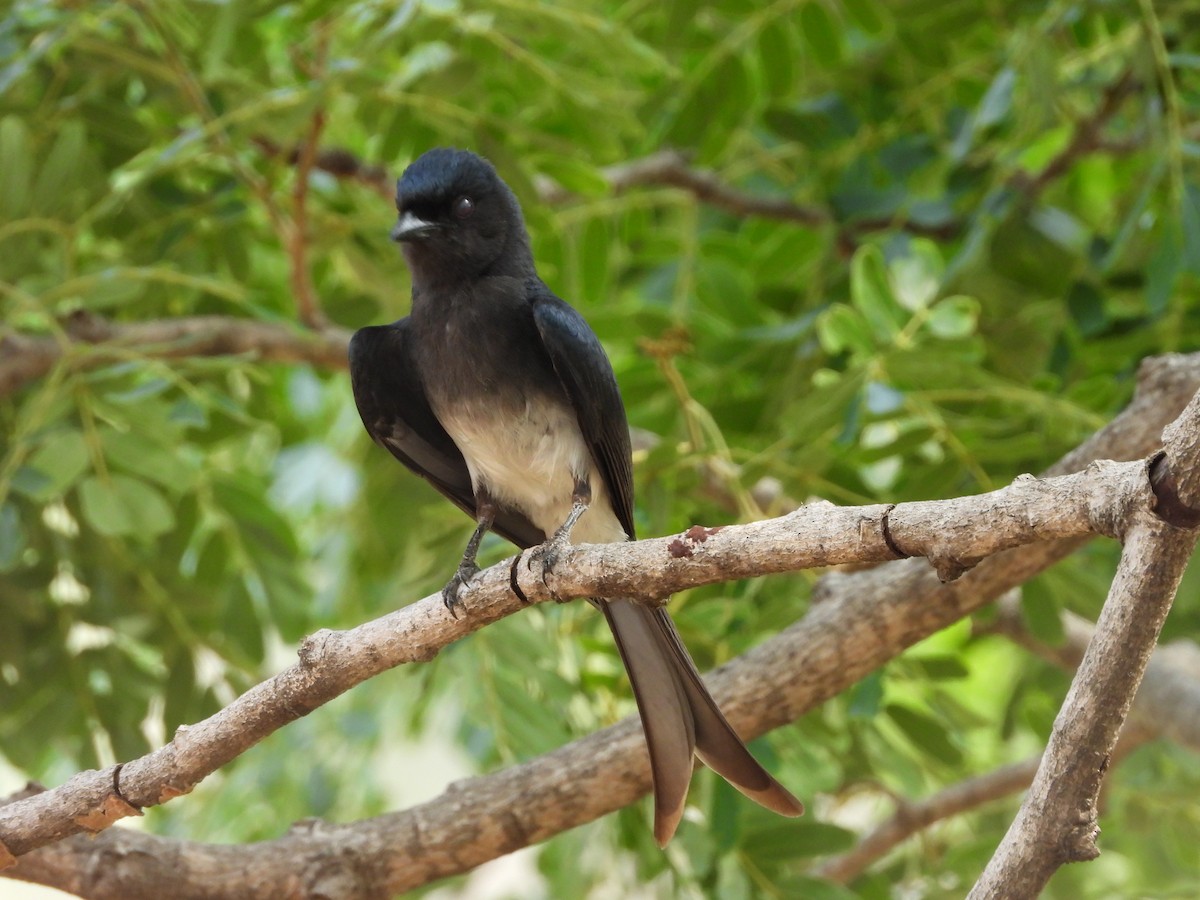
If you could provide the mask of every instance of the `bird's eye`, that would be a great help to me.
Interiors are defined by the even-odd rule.
[[[463,196],[456,199],[453,204],[452,210],[456,218],[461,219],[469,218],[474,213],[475,205],[471,198],[466,196]]]

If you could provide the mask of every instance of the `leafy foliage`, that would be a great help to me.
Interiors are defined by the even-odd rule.
[[[1121,408],[1144,355],[1197,348],[1200,233],[1198,30],[1193,5],[1071,0],[1050,4],[778,0],[765,4],[414,0],[80,3],[15,0],[0,21],[0,332],[42,337],[66,348],[53,369],[0,402],[0,746],[11,765],[42,779],[144,752],[271,670],[306,630],[350,624],[441,586],[466,534],[461,516],[366,442],[343,373],[135,344],[107,350],[66,340],[90,316],[125,323],[199,314],[295,323],[297,265],[313,279],[325,317],[348,328],[405,314],[408,276],[386,239],[392,211],[367,182],[320,165],[308,174],[304,220],[296,212],[296,149],[311,135],[392,172],[431,145],[466,144],[488,155],[523,199],[543,277],[583,310],[609,348],[635,425],[657,437],[638,453],[639,525],[645,535],[765,513],[812,495],[847,503],[945,497],[987,489],[1047,465]],[[603,885],[649,881],[666,896],[961,896],[1007,826],[1012,802],[940,826],[845,889],[812,877],[812,858],[845,849],[865,823],[855,798],[888,790],[915,797],[1035,751],[1047,733],[1066,680],[1009,645],[959,627],[937,636],[756,748],[816,813],[796,823],[766,817],[702,774],[694,797],[704,825],[688,820],[666,856],[652,848],[641,809],[557,838],[538,857],[550,896],[583,896]],[[613,647],[588,609],[568,608],[505,620],[429,666],[377,680],[284,732],[213,780],[198,797],[152,814],[159,829],[228,840],[271,835],[303,815],[363,816],[410,797],[387,771],[406,736],[452,735],[481,771],[549,749],[633,709]],[[1196,879],[1197,774],[1176,748],[1144,748],[1113,776],[1102,862],[1062,872],[1049,896],[1164,895]],[[727,659],[803,614],[809,580],[795,577],[691,591],[673,603],[701,667]],[[800,210],[793,218],[752,215],[664,182],[611,192],[605,170],[669,147],[737,192]],[[1060,608],[1096,614],[1113,567],[1113,548],[1096,546],[1028,586],[1029,626],[1053,641]],[[1167,632],[1194,636],[1200,623],[1193,575]],[[544,178],[571,193],[550,204]],[[241,811],[249,792],[271,800]]]

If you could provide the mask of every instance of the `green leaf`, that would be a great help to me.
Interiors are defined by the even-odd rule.
[[[0,119],[0,221],[19,219],[29,211],[33,179],[33,164],[34,156],[28,130],[23,120],[13,114]]]
[[[80,485],[80,498],[84,517],[99,533],[111,536],[133,535],[154,536],[169,530],[174,525],[174,516],[169,506],[158,491],[145,482],[132,477],[118,474],[105,479],[95,476],[87,477]]]
[[[798,875],[785,878],[772,884],[773,889],[780,892],[780,896],[803,898],[807,900],[860,900],[867,895],[856,892],[836,883],[813,877]]]
[[[955,766],[961,764],[963,755],[961,750],[952,740],[948,732],[941,722],[929,715],[900,704],[892,703],[885,707],[886,713],[912,743],[933,757],[949,765]]]
[[[38,491],[30,495],[33,499],[44,500],[64,493],[70,488],[89,466],[89,454],[82,433],[73,428],[57,432],[47,439],[30,458],[27,465],[45,477]]]
[[[769,107],[763,114],[763,121],[772,130],[781,136],[814,149],[829,149],[843,143],[857,133],[860,123],[854,112],[842,97],[836,94],[827,94],[795,105],[778,105]]]
[[[969,670],[957,656],[947,655],[917,657],[914,661],[926,676],[935,680],[955,680],[965,678],[970,674]]]
[[[612,240],[607,222],[603,218],[594,217],[588,219],[584,225],[578,244],[578,263],[580,267],[582,301],[603,304],[608,298],[611,267],[611,255]]]
[[[847,712],[851,718],[862,719],[870,719],[875,717],[879,711],[884,691],[884,682],[882,670],[876,670],[865,677],[850,690],[850,702]]]
[[[1089,337],[1102,333],[1108,328],[1109,322],[1102,294],[1092,282],[1077,281],[1072,287],[1067,299],[1068,309],[1081,335]]]
[[[31,210],[44,215],[53,215],[70,210],[72,197],[84,172],[83,162],[86,150],[87,135],[83,121],[71,120],[62,125],[48,153],[41,164],[33,191]]]
[[[834,825],[814,821],[806,818],[788,820],[782,819],[772,826],[747,829],[742,840],[742,851],[750,858],[761,861],[773,869],[782,859],[803,858],[827,855],[843,851],[854,845],[855,833]]]
[[[735,134],[738,126],[754,105],[754,94],[743,60],[735,53],[723,58],[690,93],[669,126],[665,142],[676,147],[698,147],[701,159],[711,159],[717,156]]]
[[[960,295],[956,295],[939,300],[931,309],[925,323],[929,331],[937,337],[949,340],[953,340],[965,338],[975,333],[980,312],[979,303],[975,298]]]
[[[987,128],[999,122],[1008,115],[1012,107],[1013,92],[1016,81],[1016,73],[1011,67],[1005,67],[995,76],[984,95],[976,111],[975,123],[978,128]]]
[[[597,197],[607,195],[610,190],[608,181],[597,168],[573,157],[555,155],[542,158],[537,162],[537,169],[543,174],[551,178],[564,188],[583,197]]]
[[[872,0],[842,0],[843,5],[853,22],[867,34],[873,36],[879,35],[885,30],[886,22],[880,5]]]
[[[712,790],[712,797],[709,815],[711,825],[710,832],[715,844],[715,850],[722,854],[735,847],[740,830],[740,812],[742,801],[740,794],[724,779],[715,779]]]
[[[1148,308],[1153,315],[1160,316],[1168,309],[1175,284],[1182,269],[1183,251],[1183,240],[1180,228],[1176,222],[1168,220],[1165,225],[1157,243],[1157,249],[1146,264],[1146,291]]]
[[[37,470],[27,465],[20,465],[11,477],[11,486],[14,491],[32,499],[39,500],[54,496],[53,484],[50,478]]]
[[[860,355],[871,355],[875,350],[875,344],[869,327],[865,319],[859,311],[843,304],[835,304],[819,317],[817,323],[817,334],[822,347],[827,353],[836,355],[847,351]]]
[[[252,665],[261,660],[264,652],[263,629],[257,605],[252,596],[251,580],[244,577],[231,579],[226,592],[220,623],[220,631],[226,643],[225,652],[233,654],[241,665]]]
[[[0,572],[9,571],[15,566],[26,546],[26,536],[17,507],[11,503],[5,502],[0,504]]]
[[[889,266],[890,279],[897,300],[905,309],[914,312],[929,306],[937,295],[944,272],[944,263],[935,243],[926,239],[916,239],[910,243],[908,253],[893,260]]]
[[[799,18],[801,31],[815,58],[822,66],[828,69],[836,68],[841,63],[842,49],[840,29],[824,3],[816,0],[802,7]]]
[[[92,475],[81,483],[79,490],[83,515],[86,521],[101,534],[112,536],[131,534],[136,527],[120,497],[119,492],[111,480],[105,480]]]
[[[1066,638],[1062,618],[1062,601],[1056,593],[1048,588],[1043,579],[1034,579],[1026,584],[1022,590],[1020,603],[1022,616],[1030,631],[1037,639],[1052,646],[1060,646]]]
[[[1180,221],[1182,232],[1182,262],[1185,270],[1195,275],[1200,275],[1200,186],[1189,182],[1184,186],[1181,199]]]
[[[114,479],[134,523],[138,534],[154,536],[168,531],[173,527],[175,519],[171,508],[158,490],[148,483],[139,479],[117,475]]]
[[[906,314],[893,293],[882,252],[876,246],[864,246],[856,252],[851,263],[851,298],[855,307],[862,312],[876,337],[884,341],[889,341],[899,333],[906,319]]]
[[[190,447],[170,447],[162,444],[154,437],[138,431],[119,431],[107,428],[102,434],[102,443],[106,458],[112,465],[129,473],[154,482],[177,494],[187,491],[195,485],[199,472]]]
[[[785,18],[777,18],[767,24],[760,32],[758,38],[758,61],[768,96],[773,97],[785,96],[791,91],[794,82],[796,49],[793,43],[790,26]]]

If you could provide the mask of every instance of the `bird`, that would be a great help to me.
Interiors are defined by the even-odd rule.
[[[550,568],[568,543],[608,543],[635,539],[631,445],[625,409],[612,366],[597,336],[576,309],[554,294],[538,276],[520,203],[489,161],[468,150],[435,147],[419,156],[401,173],[396,190],[397,221],[389,236],[400,244],[412,281],[411,314],[392,323],[357,329],[349,344],[351,385],[357,409],[370,437],[474,519],[477,525],[441,598],[452,615],[464,607],[463,592],[478,571],[476,556],[481,538],[491,529],[522,549],[535,548]],[[654,797],[654,838],[665,848],[683,815],[696,756],[754,802],[785,816],[801,816],[804,806],[758,763],[712,699],[666,609],[618,598],[591,600],[607,620],[631,683],[648,750]]]

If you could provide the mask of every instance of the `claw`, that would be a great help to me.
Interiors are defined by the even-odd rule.
[[[462,592],[469,587],[471,581],[480,569],[473,563],[469,563],[464,560],[460,565],[455,574],[442,590],[443,604],[454,618],[458,617],[457,609],[463,605]]]
[[[588,504],[585,499],[577,495],[574,501],[571,512],[561,526],[545,541],[531,551],[532,557],[541,561],[543,575],[552,572],[562,555],[571,544],[570,538],[572,530],[579,519],[588,508]],[[558,598],[551,588],[550,593],[559,602],[565,602]]]

